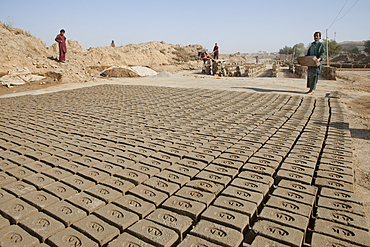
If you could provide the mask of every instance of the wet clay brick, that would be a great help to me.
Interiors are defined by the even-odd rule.
[[[317,192],[317,187],[308,185],[293,181],[283,179],[278,183],[278,187],[280,187],[290,189],[295,191],[305,193],[314,196],[316,196]]]
[[[21,221],[19,224],[21,226],[29,232],[30,232],[38,238],[41,242],[45,242],[46,239],[55,233],[64,229],[64,225],[60,222],[49,216],[41,212],[38,212]]]
[[[18,197],[22,197],[21,196],[36,190],[37,189],[33,186],[26,183],[22,181],[18,181],[2,186],[3,189],[13,194]]]
[[[15,196],[11,194],[0,188],[0,204],[4,203],[10,200],[15,198]]]
[[[186,187],[181,188],[175,195],[181,197],[182,197],[200,202],[206,204],[207,206],[207,208],[214,199],[215,199],[215,195],[209,192],[205,192],[200,190],[184,186]]]
[[[183,186],[185,184],[190,181],[190,177],[174,172],[173,172],[169,170],[165,170],[155,175],[157,177],[165,180],[171,182],[178,184],[179,186]]]
[[[206,240],[202,238],[197,237],[192,235],[187,235],[185,239],[179,244],[177,245],[178,247],[201,246],[212,247],[216,247],[220,245],[216,244],[215,244]]]
[[[303,193],[298,192],[293,190],[278,187],[273,191],[272,195],[280,197],[297,202],[306,204],[310,206],[313,206],[315,201],[315,196],[310,195]]]
[[[228,176],[232,178],[233,178],[238,174],[238,170],[236,169],[220,166],[221,165],[210,164],[210,165],[203,169],[209,171],[213,173],[217,173],[223,175]]]
[[[264,197],[262,193],[260,193],[248,190],[233,186],[229,186],[220,194],[229,196],[231,197],[235,197],[244,200],[252,202],[256,204],[258,206],[257,207],[261,205],[262,202]]]
[[[190,187],[215,194],[217,194],[221,192],[224,188],[225,187],[220,184],[217,184],[210,181],[205,180],[201,179],[195,179],[197,180],[192,180],[185,185],[189,187]]]
[[[163,170],[167,167],[171,165],[171,163],[157,159],[155,159],[150,157],[145,159],[144,159],[139,162],[141,163],[160,169],[161,171]]]
[[[314,232],[312,235],[311,246],[332,246],[337,247],[335,246],[342,247],[342,246],[349,247],[357,247],[360,245],[355,245],[350,243],[347,241],[342,240],[332,237],[324,235]]]
[[[255,237],[255,238],[250,246],[251,247],[287,247],[291,245],[289,245],[283,244],[278,242],[278,240],[272,240],[259,235]],[[250,245],[245,245],[248,246]]]
[[[249,222],[249,217],[246,215],[233,211],[223,208],[214,206],[210,206],[206,211],[201,214],[201,219],[213,222],[235,229],[240,232],[242,233],[247,229]]]
[[[309,205],[299,203],[282,198],[274,196],[271,196],[267,202],[266,205],[267,206],[284,210],[293,213],[298,214],[304,216],[308,218],[310,217],[312,211],[312,207],[308,206]]]
[[[303,183],[310,185],[312,181],[313,177],[300,173],[284,170],[279,170],[276,176],[277,181],[284,179],[290,180],[298,182]]]
[[[208,165],[207,164],[207,163],[201,161],[190,159],[185,158],[176,163],[184,166],[187,167],[189,167],[194,168],[200,170],[201,170]]]
[[[324,220],[318,219],[315,221],[314,232],[330,236],[337,239],[355,244],[366,247],[370,242],[370,236],[368,231],[365,231],[348,226]]]
[[[347,212],[355,214],[362,216],[366,215],[365,214],[363,207],[363,206],[356,203],[341,201],[341,200],[323,197],[319,197],[317,204],[318,207],[323,207],[334,210]]]
[[[176,192],[180,187],[178,184],[170,182],[164,180],[159,178],[153,177],[143,182],[143,184],[151,187],[156,190],[160,191],[167,194],[169,196],[170,196]]]
[[[77,194],[76,194],[66,199],[68,201],[78,207],[84,210],[89,214],[105,205],[105,202],[94,197],[84,192],[82,192]]]
[[[147,219],[154,222],[169,228],[177,232],[180,237],[180,241],[181,241],[192,225],[192,221],[189,217],[181,215],[165,209],[157,209],[145,218]]]
[[[0,240],[1,246],[23,247],[28,247],[37,245],[39,242],[37,238],[32,236],[20,227],[16,225],[13,225],[0,230]]]
[[[115,176],[131,182],[137,185],[141,183],[149,178],[149,176],[143,173],[130,169],[124,169],[114,175]]]
[[[92,187],[88,188],[85,192],[106,202],[107,203],[111,202],[117,199],[122,196],[122,193],[118,192],[118,191],[113,189],[109,187],[104,185],[98,184],[99,185],[95,185]]]
[[[356,203],[362,205],[363,205],[363,200],[361,196],[357,194],[352,193],[323,187],[320,192],[320,196],[322,197],[326,197],[336,199],[347,202]]]
[[[316,178],[314,184],[317,186],[322,188],[327,187],[329,188],[353,193],[353,184],[342,182],[335,180],[328,179],[322,178]]]
[[[38,210],[34,207],[28,204],[22,200],[18,198],[17,198],[10,200],[2,204],[1,205],[0,211],[1,211],[3,216],[10,220],[11,224],[16,224],[21,220],[33,214],[38,212]]]
[[[130,247],[130,246],[141,247],[154,247],[154,245],[151,245],[145,242],[140,239],[135,237],[132,235],[125,232],[125,233],[122,234],[117,238],[108,244],[108,247],[121,247],[125,246]]]
[[[245,179],[237,178],[232,181],[231,185],[244,189],[256,192],[261,193],[265,196],[268,192],[270,190],[270,186],[264,184],[249,180]]]
[[[119,234],[119,230],[93,215],[90,215],[73,224],[73,226],[79,230],[81,232],[85,234],[95,241],[99,243],[100,245],[101,246],[105,244],[110,241]]]
[[[322,207],[318,207],[316,215],[317,218],[327,220],[338,223],[350,226],[361,229],[367,231],[368,231],[368,228],[367,224],[366,219],[365,217],[350,213],[346,212],[329,209]]]
[[[224,208],[244,214],[248,216],[249,216],[250,220],[254,218],[257,211],[257,206],[255,203],[247,201],[237,198],[225,196],[220,196],[214,201],[213,205],[216,206]]]
[[[59,199],[51,194],[44,191],[34,191],[32,192],[22,196],[22,198],[30,204],[36,207],[40,210],[44,209],[46,207],[55,203],[59,202]]]
[[[113,202],[115,204],[120,207],[135,213],[142,219],[143,218],[150,213],[155,210],[155,206],[154,204],[141,199],[135,196],[131,195],[126,195],[122,197]]]
[[[239,169],[245,164],[243,162],[231,160],[223,158],[217,158],[211,163],[217,165],[224,167],[227,167],[240,170]]]
[[[99,244],[90,239],[83,234],[76,230],[70,227],[67,228],[55,234],[48,238],[46,242],[51,246],[55,247],[62,246],[84,246],[99,247]]]
[[[65,224],[66,228],[75,222],[87,216],[86,212],[80,209],[65,201],[61,201],[57,203],[49,206],[44,209],[44,212],[53,217],[54,217]]]
[[[65,184],[60,182],[56,182],[46,186],[44,189],[48,192],[54,195],[63,200],[64,199],[71,196],[72,195],[76,194],[78,191],[69,186]]]
[[[139,218],[136,214],[129,211],[123,209],[115,205],[110,203],[96,211],[93,213],[95,214],[100,218],[119,229],[122,232],[128,227],[130,226],[139,220]]]
[[[299,247],[301,246],[304,238],[304,235],[302,231],[289,227],[283,226],[279,224],[269,221],[263,220],[259,220],[254,224],[253,229],[252,227],[253,231],[256,235],[261,235],[268,238],[271,238],[279,242],[286,244],[290,246]]]
[[[197,219],[202,212],[206,207],[206,205],[202,203],[188,199],[183,198],[176,196],[172,196],[166,200],[162,205],[163,208],[173,211],[177,213],[182,214],[188,216],[194,220],[198,220]]]
[[[13,183],[17,181],[18,180],[14,177],[9,175],[4,172],[0,172],[0,186],[3,187],[5,185]]]
[[[176,232],[168,228],[155,223],[145,219],[143,219],[136,223],[132,226],[127,229],[127,232],[133,235],[150,243],[159,247],[168,247],[172,246],[177,242],[179,237]]]
[[[235,247],[240,246],[243,239],[243,234],[238,231],[234,229],[227,227],[205,220],[201,220],[195,227],[191,232],[191,234],[207,240],[216,244],[227,247]]]
[[[123,179],[115,177],[107,177],[106,179],[101,182],[101,183],[110,187],[122,193],[123,194],[132,188],[136,186],[132,183]]]
[[[129,192],[130,193],[141,198],[154,204],[157,206],[158,206],[169,197],[164,193],[156,190],[148,186],[140,184],[140,185],[137,186],[131,189]]]
[[[280,209],[268,207],[267,206],[262,209],[262,210],[258,217],[260,218],[258,219],[266,219],[264,220],[272,221],[278,224],[280,224],[298,229],[305,233],[307,229],[309,222],[309,218],[305,217],[301,215],[291,213]]]
[[[274,179],[271,177],[267,175],[264,175],[249,171],[243,171],[237,176],[240,178],[241,178],[253,181],[258,182],[265,184],[269,185],[267,186],[272,186],[274,182]]]
[[[95,185],[95,183],[82,177],[78,175],[72,175],[74,176],[70,176],[62,180],[62,182],[70,186],[79,191],[83,191]]]
[[[272,168],[267,166],[251,163],[246,163],[242,168],[243,171],[246,171],[258,173],[263,175],[270,176],[270,177],[274,176],[275,172],[276,172],[275,169]]]

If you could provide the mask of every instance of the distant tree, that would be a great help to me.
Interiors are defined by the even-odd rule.
[[[355,44],[352,44],[347,47],[343,47],[343,49],[341,49],[349,54],[360,54],[360,50],[358,48]]]
[[[365,41],[364,47],[365,45],[364,52],[366,52],[369,56],[370,54],[370,40],[366,40],[368,41]]]
[[[306,49],[303,43],[298,43],[300,44],[297,44],[293,46],[293,51],[295,48],[295,53],[294,57],[297,57],[305,55],[306,51]]]
[[[329,40],[328,47],[329,47],[328,51],[329,55],[330,58],[331,56],[331,58],[336,56],[341,52],[342,48],[342,46],[335,41],[333,40]],[[325,50],[326,48],[326,42],[327,42],[325,38],[324,40]]]
[[[279,50],[279,54],[293,54],[293,48],[291,47],[285,46],[284,48],[280,49]]]

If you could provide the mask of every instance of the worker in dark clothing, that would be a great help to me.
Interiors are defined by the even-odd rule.
[[[214,54],[214,59],[219,59],[219,48],[217,44],[216,42],[213,50]]]

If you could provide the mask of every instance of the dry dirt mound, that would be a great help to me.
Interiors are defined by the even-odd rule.
[[[339,55],[339,56],[332,59],[331,60],[332,63],[345,63],[362,64],[370,64],[370,56],[366,56],[365,54],[353,54],[349,55]]]

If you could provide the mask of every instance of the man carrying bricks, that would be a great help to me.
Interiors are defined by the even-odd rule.
[[[317,61],[320,62],[320,66],[314,67],[309,66],[308,69],[307,83],[307,87],[310,88],[308,92],[305,93],[308,94],[314,94],[318,80],[319,75],[321,72],[322,65],[322,61],[324,57],[325,51],[324,44],[323,44],[319,41],[321,38],[321,32],[315,32],[314,35],[314,42],[311,43],[311,45],[308,50],[307,55],[308,56],[315,56],[317,57]]]

